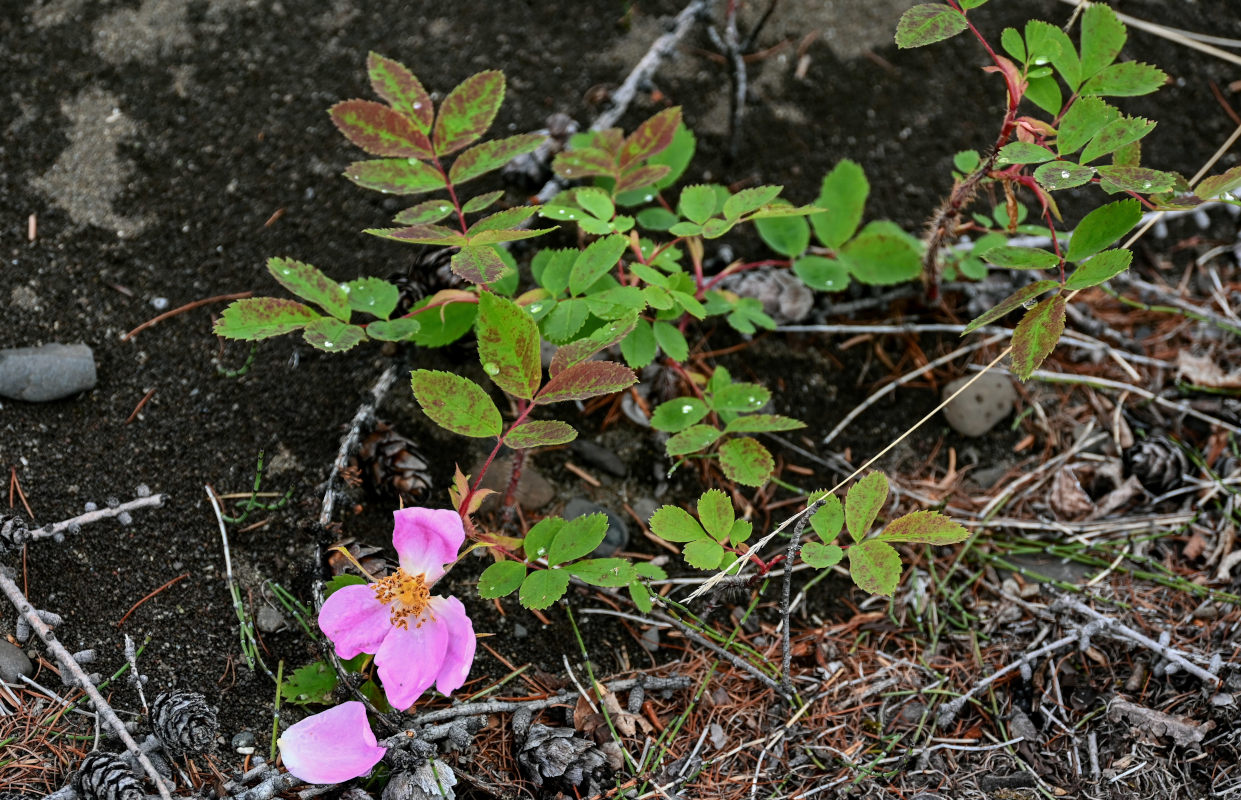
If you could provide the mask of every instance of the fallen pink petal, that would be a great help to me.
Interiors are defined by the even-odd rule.
[[[386,748],[379,746],[367,719],[365,707],[358,701],[349,701],[297,722],[284,732],[277,741],[285,766],[291,774],[308,783],[319,784],[334,784],[367,774],[384,756]]]

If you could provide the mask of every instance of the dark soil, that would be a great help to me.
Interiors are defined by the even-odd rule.
[[[123,340],[122,335],[169,307],[239,291],[279,294],[262,265],[276,254],[311,262],[336,278],[388,274],[406,267],[412,252],[359,232],[386,221],[398,204],[348,183],[339,173],[360,155],[332,128],[325,110],[340,99],[370,95],[363,66],[368,50],[399,58],[440,95],[473,72],[500,67],[509,75],[508,97],[494,130],[505,133],[538,129],[554,110],[587,122],[680,5],[666,0],[623,4],[520,0],[480,7],[438,2],[219,0],[119,2],[9,0],[0,19],[4,136],[0,142],[0,245],[4,252],[1,347],[82,341],[94,348],[100,379],[93,392],[39,406],[6,400],[0,408],[0,466],[12,469],[39,524],[77,515],[86,503],[131,499],[140,484],[169,497],[163,508],[137,512],[132,525],[96,524],[63,542],[34,544],[18,567],[32,603],[66,617],[57,634],[72,649],[96,648],[105,675],[121,666],[122,633],[149,642],[140,663],[154,687],[201,690],[220,706],[224,736],[251,729],[266,748],[274,686],[238,663],[237,626],[226,585],[220,537],[204,486],[226,493],[248,490],[259,450],[268,456],[264,490],[293,492],[285,510],[252,516],[264,526],[231,533],[231,560],[250,603],[261,604],[264,581],[275,581],[307,600],[316,546],[331,543],[315,526],[324,482],[344,428],[369,386],[388,363],[455,369],[467,350],[389,355],[370,344],[343,356],[325,356],[292,337],[264,341],[244,378],[220,377],[246,360],[249,346],[219,341],[210,328],[223,303],[201,306]],[[759,49],[784,46],[751,66],[752,91],[738,157],[728,159],[728,77],[701,31],[659,73],[622,122],[628,129],[667,103],[681,104],[700,145],[689,179],[781,184],[796,203],[813,201],[822,175],[841,157],[862,163],[872,186],[868,218],[891,218],[916,231],[949,187],[952,154],[991,145],[1003,105],[999,81],[978,71],[986,57],[968,36],[918,51],[897,52],[890,35],[904,2],[781,2],[759,41]],[[1122,105],[1161,122],[1144,151],[1145,164],[1192,174],[1235,127],[1210,92],[1213,82],[1235,103],[1236,67],[1133,30],[1124,56],[1157,63],[1174,77],[1167,90]],[[806,420],[811,444],[872,390],[887,370],[862,371],[866,358],[821,338],[771,336],[720,363],[775,388],[777,411]],[[583,658],[559,609],[551,631],[511,601],[497,609],[470,597],[470,568],[454,572],[449,589],[466,598],[477,629],[498,634],[487,642],[515,665],[531,662],[552,673]],[[563,466],[568,450],[541,455],[535,465],[556,483],[557,503],[584,493],[614,505],[655,496],[664,465],[649,434],[621,418],[600,439],[629,463],[628,476],[592,492]],[[399,381],[380,414],[435,456],[433,505],[444,505],[453,464],[473,464],[484,452],[429,425]],[[833,444],[859,462],[932,407],[938,394],[926,386],[902,389]],[[1224,36],[1241,36],[1234,0],[1176,4],[1136,0],[1119,6],[1135,16]],[[584,625],[590,656],[604,673],[650,662],[627,632],[598,618]],[[390,542],[390,503],[364,498],[337,514],[342,534],[385,547]],[[993,42],[1003,27],[1036,16],[1063,23],[1070,8],[1048,2],[993,3],[971,15]],[[296,629],[265,636],[268,663],[297,667],[318,655]],[[926,458],[947,431],[937,423],[887,463],[894,468]],[[797,478],[805,487],[827,484],[836,474],[782,452],[816,474]],[[475,675],[502,675],[509,670],[481,649]],[[117,621],[145,595],[182,574],[189,575],[137,608],[118,631]],[[1012,447],[1003,432],[980,445],[985,460]],[[677,475],[662,503],[697,486],[687,471]],[[594,439],[603,415],[572,421]],[[953,343],[923,340],[925,352],[944,353]],[[117,690],[117,706],[138,707],[125,690]],[[720,333],[703,350],[737,343]],[[898,361],[906,347],[895,338],[887,346]],[[0,632],[11,634],[13,614],[3,614]],[[802,54],[809,62],[803,78],[793,76]],[[532,633],[525,640],[509,634],[518,623]]]

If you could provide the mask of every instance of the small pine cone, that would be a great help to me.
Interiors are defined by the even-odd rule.
[[[376,493],[416,500],[426,495],[433,486],[428,463],[414,443],[383,422],[378,422],[359,448],[358,458],[364,477]]]
[[[73,787],[84,800],[144,800],[145,796],[139,783],[127,765],[114,754],[94,750],[85,757],[73,778]]]
[[[24,517],[18,515],[6,515],[0,514],[0,554],[19,548],[29,540],[30,536]]]
[[[467,282],[451,270],[450,261],[452,255],[456,252],[456,248],[428,248],[418,255],[408,269],[402,273],[394,273],[387,278],[388,282],[396,286],[398,290],[398,303],[392,317],[404,316],[419,301],[444,289],[462,288]]]
[[[151,720],[154,731],[168,753],[174,756],[184,753],[192,754],[203,753],[213,748],[218,731],[218,723],[215,709],[208,705],[204,696],[198,693],[182,691],[162,692],[151,705]]]
[[[1145,489],[1155,495],[1161,495],[1180,487],[1183,482],[1183,476],[1188,470],[1188,461],[1182,449],[1163,436],[1154,436],[1139,442],[1124,452],[1124,460],[1127,472],[1136,477]]]
[[[610,753],[592,742],[577,736],[572,728],[553,728],[536,723],[531,725],[522,750],[518,755],[518,761],[536,786],[546,787],[548,791],[559,791],[570,796],[590,797],[600,792],[604,783],[609,780],[620,764],[614,753]]]

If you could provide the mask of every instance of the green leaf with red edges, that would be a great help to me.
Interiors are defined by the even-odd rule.
[[[350,349],[366,338],[364,331],[361,326],[350,324],[341,320],[323,317],[308,324],[303,331],[303,336],[306,342],[316,348],[328,352],[343,352]]]
[[[535,205],[525,205],[502,210],[477,221],[470,226],[468,232],[472,239],[477,234],[486,231],[505,231],[523,223],[537,212],[541,206]]]
[[[922,510],[909,513],[889,523],[877,539],[889,542],[909,542],[933,545],[945,545],[952,544],[965,540],[970,534],[966,528],[939,512],[928,510]]]
[[[519,602],[528,609],[537,610],[546,609],[563,596],[568,587],[571,575],[564,569],[549,569],[531,572],[522,583],[519,594]]]
[[[361,161],[353,162],[344,173],[347,178],[356,184],[365,188],[390,194],[411,195],[444,188],[445,182],[441,173],[431,165],[415,159],[405,158],[392,158]]]
[[[452,204],[442,199],[431,199],[423,202],[399,212],[392,220],[399,225],[414,225],[439,222],[449,216],[454,210]]]
[[[518,156],[535,150],[547,138],[540,134],[521,134],[503,139],[485,141],[465,151],[457,157],[449,171],[450,180],[455,184],[460,184],[499,168]]]
[[[557,420],[531,420],[517,425],[506,434],[504,440],[505,445],[514,449],[523,449],[564,444],[573,441],[577,436],[577,432],[567,423]]]
[[[482,136],[491,125],[504,98],[505,90],[505,79],[503,73],[495,70],[488,70],[469,77],[451,91],[441,104],[434,124],[433,137],[434,151],[437,156],[443,156],[464,148]]]
[[[483,231],[470,235],[469,242],[473,245],[488,245],[533,238],[547,234],[558,229],[558,225],[549,228],[529,229],[512,229]]]
[[[622,168],[651,157],[664,150],[672,143],[673,137],[681,120],[681,108],[678,106],[665,109],[642,123],[625,139],[620,150],[618,162]]]
[[[636,383],[637,377],[633,370],[620,363],[601,361],[584,361],[568,367],[551,377],[535,398],[535,403],[540,405],[573,400],[580,400],[618,392]]]
[[[946,5],[929,3],[916,5],[904,12],[899,20],[894,40],[900,49],[920,47],[950,38],[967,29],[967,21],[963,13]]]
[[[353,99],[336,103],[329,112],[336,127],[354,144],[372,155],[396,157],[410,157],[427,160],[434,156],[425,132],[419,130],[408,118],[386,105],[369,100]]]
[[[1199,197],[1205,200],[1215,199],[1225,192],[1232,192],[1241,187],[1241,164],[1231,168],[1219,175],[1211,176],[1202,180],[1193,192]]]
[[[318,306],[337,319],[348,321],[350,317],[350,311],[347,292],[339,284],[311,265],[291,259],[281,258],[270,258],[267,263],[268,270],[279,283],[290,292]]]
[[[1107,165],[1099,165],[1097,172],[1101,180],[1100,186],[1111,193],[1123,191],[1147,194],[1155,194],[1172,190],[1176,184],[1178,176],[1174,173],[1137,166]]]
[[[751,437],[737,437],[724,442],[718,451],[721,466],[725,475],[729,480],[748,486],[756,487],[761,486],[769,479],[774,471],[774,460],[767,448]]]
[[[262,297],[238,300],[228,306],[213,326],[214,333],[231,339],[258,340],[297,331],[310,323],[322,318],[319,314],[304,304],[288,299]]]
[[[489,284],[499,279],[503,274],[507,266],[493,247],[485,245],[463,247],[450,257],[450,267],[454,274],[470,282],[478,284]]]
[[[420,82],[407,67],[396,61],[372,52],[368,56],[368,73],[372,87],[376,93],[397,111],[407,116],[418,129],[425,133],[430,131],[434,112],[432,100],[429,94]]]
[[[1031,300],[1051,289],[1060,285],[1058,281],[1048,279],[1034,282],[1023,287],[988,311],[984,313],[966,325],[963,331],[962,336],[975,330],[1001,318]]]
[[[422,223],[401,228],[383,229],[367,229],[363,232],[383,238],[415,244],[424,244],[444,246],[460,246],[466,243],[466,237],[459,232],[442,226]]]
[[[501,415],[494,403],[482,388],[469,379],[444,371],[416,370],[411,373],[411,384],[414,395],[421,408],[432,421],[451,432],[466,436],[480,438],[500,435],[503,427]]]
[[[1082,264],[1066,281],[1065,289],[1070,291],[1083,289],[1098,285],[1114,277],[1127,269],[1132,261],[1132,251],[1121,249],[1104,250],[1093,256]]]
[[[856,585],[863,590],[873,594],[891,596],[899,582],[901,571],[901,561],[898,553],[891,545],[879,540],[871,540],[854,545],[848,551],[850,566],[850,574]]]
[[[715,443],[723,434],[719,429],[709,425],[701,424],[692,425],[670,437],[665,444],[666,453],[671,457],[697,452]]]
[[[887,499],[889,487],[888,480],[884,474],[876,471],[870,473],[852,485],[847,492],[844,504],[845,524],[854,541],[861,542],[866,536]]]
[[[1013,372],[1023,381],[1028,379],[1054,349],[1064,329],[1066,310],[1065,298],[1058,292],[1051,297],[1045,299],[1027,312],[1013,333],[1011,361]]]
[[[645,165],[623,172],[617,182],[614,191],[618,194],[623,192],[632,191],[652,186],[669,173],[670,167],[663,165]]]
[[[594,147],[582,147],[560,152],[552,162],[553,171],[559,176],[571,180],[577,180],[595,176],[605,176],[614,177],[617,170],[613,154]]]
[[[564,345],[558,348],[548,368],[549,375],[553,378],[567,368],[584,361],[599,352],[624,340],[637,325],[637,314],[631,314],[610,322],[597,329],[585,338]]]
[[[540,346],[537,326],[528,312],[507,299],[499,297],[491,292],[482,292],[479,297],[479,313],[475,324],[479,358],[484,370],[501,389],[514,396],[528,400],[533,398],[541,380]]]

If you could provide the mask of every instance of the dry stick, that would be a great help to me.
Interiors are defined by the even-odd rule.
[[[326,527],[331,521],[336,492],[335,485],[340,473],[346,466],[350,457],[360,438],[362,429],[372,417],[383,398],[395,379],[396,367],[391,365],[381,375],[371,389],[369,399],[360,405],[352,421],[350,429],[343,439],[329,475],[322,503],[322,509],[318,520],[320,525]]]
[[[732,63],[733,70],[730,75],[733,91],[731,102],[731,127],[729,147],[729,158],[735,158],[739,148],[747,89],[747,69],[742,52],[737,29],[735,0],[730,0],[727,10],[725,32],[722,37],[712,25],[707,28],[710,39]]]
[[[162,778],[150,760],[130,735],[125,726],[65,647],[60,643],[52,629],[40,618],[19,588],[4,570],[0,568],[0,589],[40,638],[52,654],[76,679],[79,685],[91,699],[98,714],[142,765],[149,778],[157,788],[163,800],[172,800]]]
[[[560,704],[574,702],[577,695],[573,693],[561,693],[551,697],[534,700],[502,701],[492,701],[459,705],[448,708],[423,713],[412,717],[409,724],[420,725],[450,720],[465,716],[476,716],[488,714],[525,710],[533,712]],[[622,692],[640,685],[645,689],[657,691],[686,688],[691,685],[690,678],[684,676],[666,677],[653,677],[645,676],[641,678],[622,679],[608,683],[603,687],[610,692]]]
[[[217,296],[194,301],[159,315],[141,324],[121,337],[122,342],[128,340],[141,331],[153,326],[166,319],[192,309],[215,302],[248,298],[252,295],[252,291]]]
[[[657,620],[670,623],[684,635],[692,641],[709,649],[732,664],[755,678],[781,696],[785,696],[785,690],[778,683],[745,660],[721,647],[695,631],[683,622],[670,615],[659,613],[652,613],[651,617]]]
[[[794,693],[791,674],[791,606],[790,602],[794,559],[797,553],[801,535],[807,522],[826,501],[828,494],[806,508],[805,513],[801,514],[793,530],[786,553],[785,569],[782,584],[782,595],[780,613],[783,628],[782,643],[782,663],[781,672],[783,689],[787,697],[792,697]]]
[[[1079,641],[1079,634],[1074,633],[1052,642],[1024,655],[1019,659],[982,680],[966,693],[944,704],[939,710],[936,716],[937,725],[942,729],[951,723],[964,705],[971,697],[1005,675],[1026,665],[1043,656]]]
[[[114,508],[105,508],[91,511],[70,519],[48,524],[41,528],[31,530],[30,535],[33,540],[53,537],[66,531],[73,531],[82,525],[121,515],[127,512],[151,506],[161,506],[168,495],[162,494],[156,494],[126,502]]]

